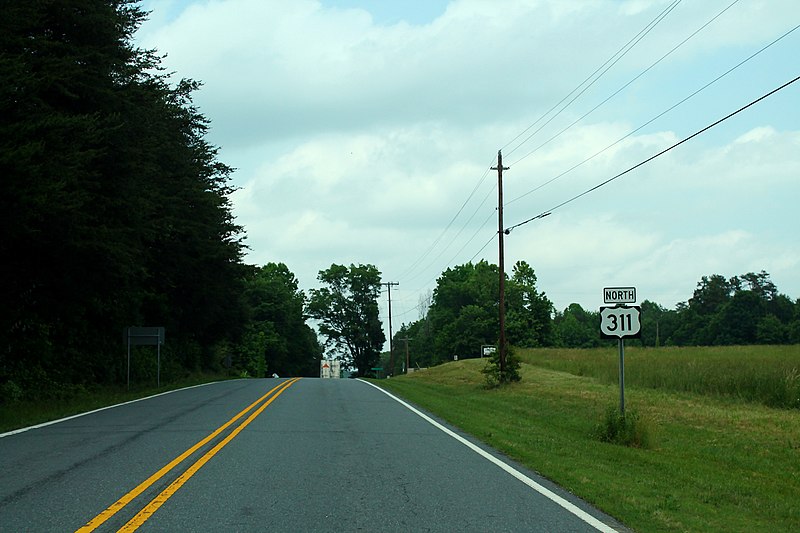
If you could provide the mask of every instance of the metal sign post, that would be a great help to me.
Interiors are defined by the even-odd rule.
[[[604,288],[604,303],[617,303],[612,307],[600,307],[600,314],[601,321],[600,328],[601,338],[618,338],[619,354],[620,413],[624,418],[625,412],[625,403],[624,348],[624,338],[641,338],[641,307],[624,305],[626,303],[634,303],[636,299],[636,289],[632,287],[623,287],[619,288]]]
[[[618,341],[619,347],[619,373],[620,395],[620,412],[623,417],[625,416],[625,397],[624,393],[625,389],[624,382],[624,339],[620,338]]]
[[[160,346],[164,343],[165,335],[165,327],[129,327],[125,329],[125,335],[127,339],[127,388],[130,388],[131,349],[131,345],[157,345],[157,385],[160,389]]]

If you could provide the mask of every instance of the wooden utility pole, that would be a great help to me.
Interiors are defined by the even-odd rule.
[[[504,259],[504,235],[503,212],[503,187],[502,176],[503,170],[508,170],[510,167],[504,167],[502,163],[502,155],[501,150],[498,150],[498,160],[497,167],[491,167],[491,170],[497,170],[498,174],[498,225],[499,247],[499,325],[500,329],[499,336],[499,358],[500,374],[504,375],[506,363],[506,346],[505,323],[505,282]]]
[[[405,373],[407,374],[410,367],[409,349],[408,344],[409,340],[414,340],[406,336],[405,338],[399,339],[405,341],[406,362],[405,366],[406,370]]]
[[[387,286],[388,292],[388,312],[389,332],[390,354],[390,367],[389,371],[386,375],[392,376],[394,371],[394,361],[392,323],[391,296],[391,287],[400,285],[398,282],[387,282],[382,284]]]

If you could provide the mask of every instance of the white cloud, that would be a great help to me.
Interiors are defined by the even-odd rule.
[[[246,225],[251,262],[283,261],[295,272],[304,288],[315,287],[317,272],[333,263],[375,263],[389,280],[398,281],[398,310],[414,320],[413,307],[445,268],[476,258],[496,262],[495,219],[496,173],[487,171],[498,149],[533,124],[517,142],[542,127],[528,142],[504,146],[506,202],[526,194],[617,141],[786,31],[800,14],[800,2],[739,2],[661,64],[577,125],[524,159],[520,159],[595,106],[731,2],[683,2],[604,77],[550,123],[538,119],[670,3],[665,0],[571,2],[458,0],[424,24],[386,24],[366,9],[329,8],[325,1],[214,0],[194,3],[178,15],[160,16],[158,2],[153,26],[144,26],[143,44],[168,53],[166,67],[206,83],[195,99],[212,122],[211,141],[222,146],[221,159],[239,168],[233,180],[243,188],[232,196],[239,223]],[[796,88],[789,88],[682,146],[544,218],[514,230],[507,239],[507,266],[522,258],[535,267],[541,287],[561,309],[574,300],[589,308],[599,306],[604,285],[637,285],[641,297],[670,306],[689,297],[700,276],[718,273],[728,276],[766,269],[781,291],[800,297],[800,246],[796,237],[800,191],[800,109]],[[792,77],[800,36],[797,32],[688,102],[549,184],[507,205],[506,226],[544,211],[651,156]],[[463,205],[451,228],[442,232]]]

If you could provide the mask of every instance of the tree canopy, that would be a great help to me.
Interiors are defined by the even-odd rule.
[[[423,316],[418,321],[403,325],[395,337],[395,347],[406,337],[414,338],[409,348],[412,364],[426,366],[450,360],[455,356],[464,357],[476,357],[480,355],[481,345],[497,345],[499,333],[499,267],[484,261],[469,263],[447,269],[439,278]],[[522,347],[546,346],[552,344],[552,303],[536,286],[537,280],[534,270],[524,260],[514,264],[512,277],[506,280],[506,313],[507,339],[510,344]]]
[[[327,338],[325,346],[331,354],[342,358],[346,365],[357,368],[359,375],[368,375],[378,362],[385,337],[380,320],[377,300],[381,289],[381,274],[374,265],[345,265],[332,264],[330,268],[319,271],[318,280],[325,285],[319,289],[311,289],[308,310],[309,315],[319,321],[319,332]]]
[[[319,371],[318,365],[322,352],[315,333],[306,322],[305,310],[306,296],[298,287],[297,279],[284,263],[269,263],[261,267],[256,267],[247,279],[245,295],[248,305],[249,315],[240,351],[240,366],[248,370],[251,375],[262,377],[267,373],[290,376],[317,376]]]
[[[201,85],[187,78],[173,82],[160,65],[161,57],[154,51],[135,48],[132,37],[147,15],[133,0],[34,0],[4,3],[0,26],[0,233],[0,275],[8,282],[0,296],[0,398],[3,390],[60,394],[71,387],[121,381],[124,371],[123,328],[133,325],[164,326],[168,334],[162,357],[167,370],[173,374],[222,368],[227,362],[251,364],[240,356],[256,331],[264,334],[266,365],[292,373],[311,373],[310,359],[319,356],[315,333],[303,325],[303,299],[285,266],[251,267],[243,263],[244,231],[235,221],[229,200],[232,169],[217,159],[217,149],[204,140],[210,123],[194,106],[191,96]]]

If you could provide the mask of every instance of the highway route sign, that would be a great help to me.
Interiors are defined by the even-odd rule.
[[[601,337],[606,338],[641,338],[641,306],[631,306],[619,305],[611,307],[601,307],[600,312],[601,322],[600,327]]]

